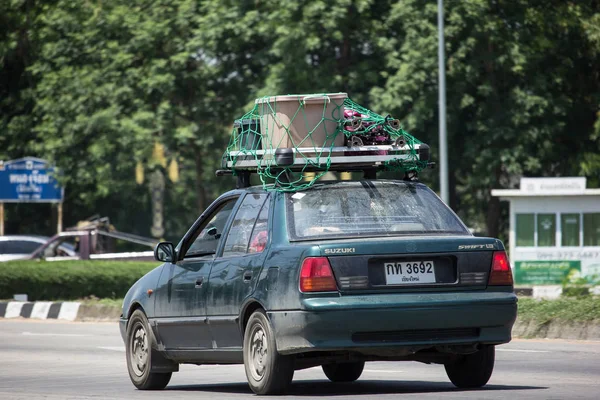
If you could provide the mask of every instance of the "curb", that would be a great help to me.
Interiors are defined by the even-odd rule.
[[[12,301],[10,302],[0,302],[0,318],[15,318],[19,317],[37,319],[55,319],[71,321],[76,320],[81,303],[77,302],[47,302],[43,301],[33,302],[24,302]]]
[[[12,301],[8,302],[0,302],[0,318],[4,318],[8,319],[21,317],[31,319],[51,319],[71,321],[118,321],[121,312],[121,308],[108,305],[96,304],[86,304],[78,302],[48,302],[44,301],[32,302],[25,302]]]
[[[600,340],[600,321],[572,321],[568,322],[558,321],[546,321],[542,322],[533,320],[531,321],[517,321],[514,326],[512,333],[515,338],[531,339],[532,338],[554,339],[577,340]]]

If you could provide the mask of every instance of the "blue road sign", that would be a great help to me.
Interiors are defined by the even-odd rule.
[[[62,202],[64,197],[64,190],[53,177],[54,168],[48,165],[47,161],[38,158],[30,157],[14,160],[4,162],[0,160],[0,202]]]

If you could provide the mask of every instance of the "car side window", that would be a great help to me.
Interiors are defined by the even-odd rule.
[[[223,253],[223,257],[239,255],[243,255],[247,253],[252,234],[256,224],[260,212],[268,196],[267,194],[262,193],[260,194],[247,194],[235,216],[228,234]]]
[[[20,240],[8,241],[9,244],[7,253],[20,254],[29,254],[33,252],[43,244],[40,243]]]
[[[237,201],[237,198],[226,201],[217,208],[198,229],[197,235],[194,241],[185,254],[184,258],[203,256],[213,254],[216,252],[223,232],[226,224]]]
[[[250,240],[248,249],[248,253],[259,253],[263,251],[266,247],[268,240],[268,221],[270,206],[270,202],[266,201],[263,206],[258,217],[253,230]]]

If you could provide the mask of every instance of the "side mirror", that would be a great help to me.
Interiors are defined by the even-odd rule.
[[[162,242],[157,244],[154,250],[154,256],[157,261],[166,262],[171,262],[171,263],[175,262],[175,249],[173,243],[169,242]]]

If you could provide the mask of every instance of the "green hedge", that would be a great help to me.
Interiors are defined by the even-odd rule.
[[[11,299],[14,294],[27,294],[30,301],[43,300],[59,300],[79,299],[92,296],[100,298],[122,298],[134,282],[159,264],[155,262],[115,261],[95,261],[16,261],[0,263],[0,299]]]

